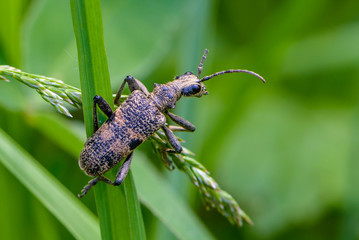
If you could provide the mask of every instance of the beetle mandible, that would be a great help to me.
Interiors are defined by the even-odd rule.
[[[183,96],[188,97],[200,97],[208,94],[205,86],[203,82],[222,74],[240,72],[248,73],[256,76],[265,82],[261,76],[251,71],[238,69],[234,69],[218,72],[211,75],[199,78],[203,68],[203,64],[209,51],[206,49],[199,65],[196,75],[190,72],[175,77],[174,80],[165,84],[153,84],[155,86],[151,94],[141,82],[131,76],[127,76],[123,82],[114,100],[115,105],[119,105],[121,95],[126,83],[128,84],[131,93],[127,99],[113,112],[108,103],[100,96],[96,95],[93,99],[93,104],[94,134],[85,142],[85,146],[80,155],[79,162],[80,167],[88,176],[95,177],[82,189],[82,193],[77,196],[82,197],[99,181],[100,181],[116,186],[120,185],[125,178],[129,170],[133,155],[133,151],[137,147],[155,132],[162,128],[170,144],[174,148],[167,151],[174,153],[180,153],[182,148],[179,142],[170,128],[166,126],[166,115],[174,122],[178,124],[183,131],[195,132],[195,126],[188,121],[168,111],[170,109],[174,109],[177,101]],[[125,159],[117,174],[114,182],[103,175],[124,159]],[[98,125],[97,112],[96,105],[107,115],[108,119],[99,129]]]

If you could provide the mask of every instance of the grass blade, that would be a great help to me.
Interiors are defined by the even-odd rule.
[[[45,206],[73,235],[76,239],[100,239],[100,231],[96,217],[69,191],[59,182],[45,169],[16,143],[4,132],[0,128],[0,162],[30,190]]]
[[[95,95],[100,95],[105,98],[113,108],[109,75],[103,37],[103,32],[101,10],[99,0],[71,0],[71,8],[73,20],[73,24],[76,37],[78,53],[84,115],[87,137],[91,136],[93,132],[92,100]],[[131,173],[129,175],[120,187],[116,188],[102,183],[98,184],[95,188],[95,193],[98,213],[100,220],[101,234],[104,239],[145,239],[145,231],[140,207]],[[115,176],[115,171],[110,171],[108,176],[113,180]],[[103,113],[100,117],[100,122],[106,121]]]

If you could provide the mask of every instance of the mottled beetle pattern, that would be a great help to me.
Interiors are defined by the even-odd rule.
[[[102,175],[103,174],[114,166],[125,157],[130,154],[133,150],[155,132],[161,128],[166,122],[165,116],[161,113],[153,102],[149,100],[143,92],[135,90],[128,98],[101,127],[95,134],[90,137],[85,144],[85,147],[81,153],[80,158],[80,167],[84,170],[87,175],[92,176]]]
[[[117,186],[121,184],[127,175],[132,159],[134,150],[154,133],[162,128],[170,144],[174,148],[164,150],[170,153],[180,153],[182,148],[179,142],[171,130],[171,126],[167,126],[166,121],[166,114],[173,122],[177,123],[182,131],[195,131],[195,126],[186,120],[168,111],[170,109],[174,109],[177,101],[183,96],[188,97],[200,97],[208,94],[205,86],[202,82],[222,74],[240,72],[250,73],[265,82],[261,76],[251,71],[238,69],[234,69],[218,72],[208,76],[199,79],[208,50],[206,49],[198,68],[197,76],[190,72],[178,76],[172,81],[165,84],[156,84],[151,94],[144,85],[138,80],[131,76],[127,76],[121,86],[114,100],[115,105],[119,105],[121,94],[127,82],[131,93],[127,99],[113,112],[110,106],[102,97],[97,95],[94,97],[93,112],[95,133],[85,142],[85,146],[80,155],[79,162],[80,167],[88,176],[95,177],[83,189],[79,197],[83,197],[99,180],[109,184]],[[123,160],[124,160],[117,174],[114,182],[103,175]],[[99,129],[98,125],[96,105],[108,116],[107,120]]]

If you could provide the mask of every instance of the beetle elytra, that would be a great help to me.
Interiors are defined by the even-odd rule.
[[[155,132],[162,128],[169,142],[173,149],[168,149],[169,152],[178,153],[182,152],[182,147],[172,131],[171,128],[166,126],[166,115],[174,122],[178,124],[182,130],[191,132],[195,131],[195,126],[188,121],[168,111],[175,108],[176,103],[182,96],[189,97],[200,97],[208,94],[205,86],[203,82],[222,74],[241,72],[252,74],[259,78],[264,82],[266,81],[259,75],[251,71],[238,69],[234,69],[218,72],[199,79],[208,50],[206,49],[199,65],[198,70],[196,75],[190,72],[178,76],[172,81],[165,84],[156,84],[151,94],[144,85],[138,80],[131,76],[127,76],[121,86],[114,100],[117,106],[120,100],[121,95],[126,83],[128,84],[131,93],[127,99],[113,112],[108,103],[100,96],[96,95],[93,100],[94,134],[85,142],[85,146],[80,155],[79,162],[80,167],[88,176],[95,177],[83,189],[79,197],[83,197],[98,181],[101,181],[116,186],[121,184],[125,178],[129,170],[135,148],[137,147]],[[123,160],[124,160],[117,174],[114,182],[103,175]],[[96,105],[108,116],[107,120],[99,129],[98,125]]]

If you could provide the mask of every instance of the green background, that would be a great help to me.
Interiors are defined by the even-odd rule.
[[[221,239],[359,239],[358,145],[359,125],[359,1],[349,0],[339,2],[298,0],[286,1],[164,1],[102,1],[104,35],[113,92],[117,90],[125,76],[130,74],[140,80],[151,90],[154,83],[164,83],[187,71],[195,72],[205,48],[210,50],[204,66],[203,76],[222,70],[237,68],[252,70],[262,75],[268,82],[264,85],[253,76],[246,74],[228,74],[205,82],[210,94],[199,99],[181,99],[174,111],[198,126],[196,132],[180,134],[187,141],[183,145],[196,153],[196,159],[206,166],[224,190],[229,191],[256,224],[237,229],[214,210],[207,212],[202,204],[198,193],[183,173],[165,171],[160,160],[153,155],[149,143],[140,148],[162,172],[174,189],[198,215],[215,237]],[[0,0],[0,65],[10,65],[29,72],[58,78],[69,84],[79,87],[78,62],[69,1],[39,0],[35,1],[16,0],[10,1]],[[0,127],[14,139],[68,188],[75,196],[89,179],[80,170],[73,154],[68,153],[72,142],[58,143],[62,136],[57,133],[43,134],[44,129],[51,133],[53,127],[44,125],[39,116],[44,115],[62,119],[71,131],[85,139],[85,132],[80,111],[73,109],[74,120],[59,115],[32,90],[13,80],[9,83],[0,82]],[[4,166],[0,164],[0,239],[69,239],[74,238]],[[143,207],[146,230],[149,239],[171,239],[173,235]],[[82,200],[95,212],[93,193]]]

